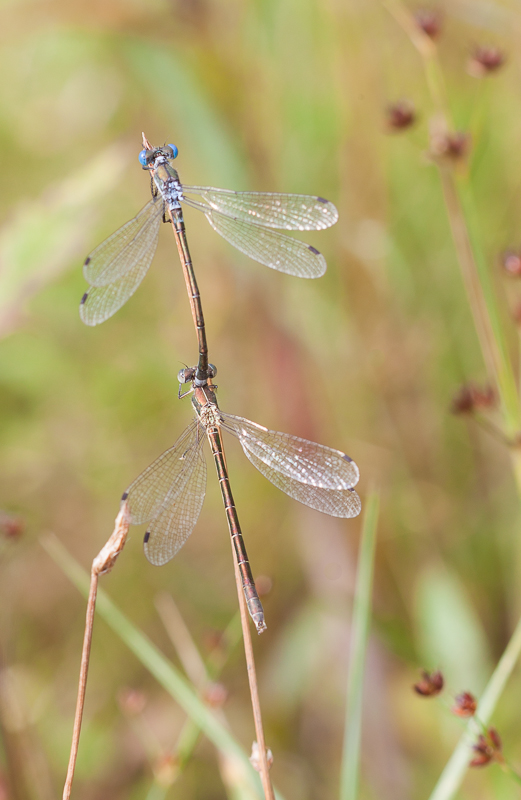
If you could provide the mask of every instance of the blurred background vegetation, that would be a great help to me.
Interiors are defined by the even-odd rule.
[[[122,489],[186,427],[192,416],[189,400],[177,401],[176,373],[197,356],[186,293],[171,232],[165,225],[153,267],[139,291],[115,317],[95,330],[81,325],[77,306],[86,286],[80,269],[86,253],[139,210],[149,196],[148,179],[137,163],[143,129],[152,143],[176,142],[181,181],[232,188],[316,193],[334,200],[341,216],[335,228],[306,238],[325,253],[329,271],[320,281],[297,281],[247,260],[214,233],[201,215],[186,211],[186,223],[206,316],[211,360],[217,364],[221,408],[274,428],[345,449],[361,466],[361,498],[375,483],[382,490],[372,630],[366,673],[361,797],[400,800],[427,797],[462,731],[458,720],[410,691],[420,667],[442,668],[450,690],[481,692],[521,612],[519,505],[507,449],[472,420],[450,414],[451,400],[463,382],[488,380],[452,241],[437,168],[427,156],[433,108],[420,58],[396,20],[378,0],[75,0],[4,0],[0,7],[0,139],[3,153],[0,252],[0,508],[16,517],[2,548],[0,622],[1,798],[48,800],[61,794],[71,732],[85,603],[38,542],[42,533],[52,531],[87,569],[111,531]],[[289,799],[336,797],[340,768],[349,634],[360,520],[334,520],[294,503],[254,471],[235,442],[227,442],[229,469],[254,573],[265,577],[268,632],[255,642],[267,741],[275,756],[272,778]],[[515,363],[519,344],[511,311],[521,299],[521,287],[501,272],[499,253],[521,244],[520,5],[514,0],[450,0],[429,7],[442,13],[438,47],[455,127],[473,134],[467,167],[476,199],[477,229],[498,294],[508,344]],[[87,799],[147,798],[162,753],[171,753],[186,716],[100,619],[96,625],[75,796]],[[211,463],[207,499],[192,538],[170,565],[155,569],[145,560],[137,528],[104,588],[136,625],[178,663],[156,605],[161,592],[168,591],[205,658],[235,614],[237,603],[227,528]],[[224,708],[234,734],[248,751],[254,736],[243,654],[239,645],[230,653],[220,678],[228,694]],[[165,796],[219,798],[226,796],[214,748],[202,738],[186,768]],[[510,760],[520,762],[519,675],[515,674],[493,717]],[[460,798],[514,798],[518,791],[496,767],[467,775]],[[498,46],[508,59],[503,69],[482,79],[469,74],[468,60],[478,44]],[[403,98],[415,104],[417,118],[408,130],[391,130],[388,107]]]

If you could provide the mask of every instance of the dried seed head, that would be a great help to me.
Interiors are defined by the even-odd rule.
[[[463,692],[455,697],[455,704],[452,709],[453,713],[461,717],[469,717],[474,716],[477,706],[477,699],[469,692]]]
[[[469,767],[486,766],[492,759],[493,755],[492,751],[487,742],[485,736],[479,735],[477,742],[472,748],[476,754],[473,759],[469,762]]]
[[[463,159],[468,155],[471,144],[471,138],[469,134],[465,132],[453,132],[437,133],[431,137],[430,149],[430,153],[432,157],[449,161],[457,161]]]
[[[414,13],[414,18],[419,28],[428,36],[433,40],[437,38],[441,32],[442,20],[441,14],[437,11],[425,9],[419,9]]]
[[[495,47],[486,47],[482,46],[476,48],[468,63],[468,72],[474,77],[481,78],[500,69],[505,62],[505,56],[502,51]]]
[[[480,734],[476,743],[472,748],[477,755],[468,764],[472,767],[485,766],[492,761],[503,761],[501,750],[502,748],[501,740],[495,728],[490,727],[485,735]]]
[[[506,250],[501,256],[501,265],[507,274],[513,277],[521,277],[521,252],[512,250]]]
[[[457,414],[471,413],[477,410],[484,410],[494,408],[497,402],[496,394],[492,386],[488,385],[481,387],[469,383],[462,386],[453,399],[451,406],[452,413]]]
[[[473,394],[470,386],[464,384],[458,391],[451,403],[451,411],[455,414],[471,413],[474,409],[474,405]]]
[[[444,684],[444,679],[442,673],[439,671],[435,671],[430,673],[423,669],[421,673],[422,677],[421,680],[413,686],[414,691],[418,694],[425,697],[438,695],[442,691]]]
[[[416,122],[417,116],[413,103],[407,100],[401,100],[388,106],[386,112],[387,127],[390,132],[403,130],[409,128]]]

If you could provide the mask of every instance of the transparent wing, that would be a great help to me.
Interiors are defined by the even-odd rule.
[[[111,283],[129,273],[139,263],[143,265],[146,271],[150,265],[157,246],[158,234],[162,216],[164,204],[160,198],[154,198],[139,212],[137,216],[125,224],[92,251],[86,260],[83,269],[86,280],[93,286],[104,286]]]
[[[130,520],[132,524],[142,524],[156,519],[165,508],[185,486],[195,468],[200,449],[204,440],[198,421],[194,419],[181,435],[172,447],[165,451],[136,478],[123,495],[126,500],[130,513]]]
[[[171,498],[169,503],[150,525],[145,535],[144,548],[147,559],[153,564],[159,566],[164,564],[173,558],[186,541],[194,528],[200,514],[204,499],[206,487],[206,463],[201,448],[197,448],[196,455],[178,482],[176,490]]]
[[[326,272],[326,263],[322,254],[313,247],[298,240],[251,222],[244,222],[224,215],[216,211],[206,210],[204,213],[214,230],[239,250],[251,258],[271,268],[302,278],[318,278]],[[196,207],[205,208],[201,205]]]
[[[135,292],[144,278],[150,265],[150,260],[141,260],[125,275],[107,286],[93,286],[84,294],[80,303],[80,317],[85,324],[93,326],[103,323],[119,310]]]
[[[259,459],[249,450],[245,448],[245,453],[253,465],[278,488],[294,499],[312,508],[332,516],[343,518],[349,518],[357,516],[361,510],[361,501],[355,490],[333,490],[302,483],[279,472]]]
[[[296,482],[324,489],[345,491],[353,488],[359,480],[359,471],[357,465],[343,452],[291,435],[270,430],[246,419],[221,412],[224,428],[239,438],[241,444],[248,458],[252,456],[274,471]]]
[[[196,194],[208,203],[212,209],[244,222],[253,222],[264,226],[286,230],[318,230],[328,228],[338,220],[338,213],[336,207],[324,198],[308,195],[276,193],[244,192],[200,186],[183,186],[183,193]]]

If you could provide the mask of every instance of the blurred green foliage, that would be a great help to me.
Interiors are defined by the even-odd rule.
[[[427,797],[458,737],[461,727],[433,703],[416,698],[410,690],[420,666],[447,670],[450,691],[481,691],[520,613],[521,554],[518,505],[507,451],[470,421],[449,414],[450,401],[461,382],[486,376],[459,272],[436,169],[426,156],[432,110],[418,53],[379,2],[356,0],[151,0],[112,1],[17,0],[0,6],[0,139],[4,153],[0,202],[0,507],[24,521],[25,534],[2,549],[0,652],[3,772],[23,775],[13,797],[48,800],[58,795],[66,768],[85,604],[37,542],[42,531],[53,531],[87,568],[110,533],[123,488],[184,429],[192,414],[188,400],[177,402],[176,374],[182,363],[193,364],[197,349],[172,233],[165,228],[150,274],[127,306],[99,329],[82,327],[76,309],[85,288],[80,266],[87,252],[139,210],[149,196],[148,182],[137,162],[143,129],[152,143],[174,142],[179,146],[178,170],[186,183],[321,194],[337,203],[341,219],[334,229],[307,238],[327,255],[328,273],[320,281],[298,281],[248,261],[213,233],[202,216],[186,212],[188,235],[204,303],[211,360],[217,364],[221,408],[270,426],[347,450],[362,468],[361,495],[375,482],[382,492],[372,634],[366,671],[361,797],[401,800]],[[291,501],[251,468],[235,442],[228,442],[229,469],[254,573],[271,577],[272,590],[264,599],[269,631],[255,642],[268,744],[274,752],[273,778],[286,797],[327,798],[338,792],[351,604],[360,522],[331,520]],[[459,128],[472,131],[471,171],[480,234],[500,299],[512,354],[517,359],[518,334],[508,312],[521,298],[521,288],[499,274],[498,253],[519,244],[521,205],[519,6],[514,0],[446,1],[439,47],[451,110]],[[160,750],[173,748],[186,717],[101,620],[96,625],[75,797],[145,798],[153,779],[149,754],[118,705],[120,690],[130,686],[145,693],[144,724]],[[136,528],[115,570],[102,584],[117,604],[170,657],[173,650],[153,603],[160,589],[171,592],[203,655],[235,614],[236,599],[226,522],[212,471],[202,515],[190,541],[172,563],[158,570],[145,561]],[[204,739],[167,797],[225,797],[214,749]],[[229,693],[225,709],[237,738],[247,751],[254,737],[243,657],[237,648],[221,674]],[[513,761],[521,744],[515,675],[494,719]],[[508,55],[506,69],[481,81],[468,75],[466,62],[476,42],[499,45]],[[511,798],[516,790],[491,768],[467,777],[460,798]],[[385,107],[405,96],[418,108],[418,121],[410,130],[390,135],[385,122]]]

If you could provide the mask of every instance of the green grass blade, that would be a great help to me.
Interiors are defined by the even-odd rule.
[[[355,592],[347,690],[346,717],[340,789],[340,800],[355,800],[358,788],[362,709],[363,683],[366,652],[371,611],[371,604],[376,533],[379,511],[379,496],[376,491],[367,496],[358,564],[357,584]]]
[[[204,733],[217,749],[229,758],[238,760],[244,767],[249,780],[259,797],[262,797],[262,789],[259,776],[250,763],[248,756],[240,745],[214,714],[200,699],[189,683],[148,638],[141,633],[125,616],[102,590],[98,589],[96,611],[183,709],[189,717]],[[70,555],[56,537],[48,536],[42,539],[43,547],[85,597],[88,595],[90,579],[87,573]],[[282,796],[277,793],[278,800],[283,800]]]
[[[487,725],[508,680],[521,654],[521,620],[520,620],[498,664],[491,677],[479,703],[476,715],[483,724]],[[476,737],[474,720],[470,720],[466,730],[460,740],[442,773],[431,795],[429,800],[449,800],[453,798],[461,784],[467,769],[471,754],[469,749]]]

